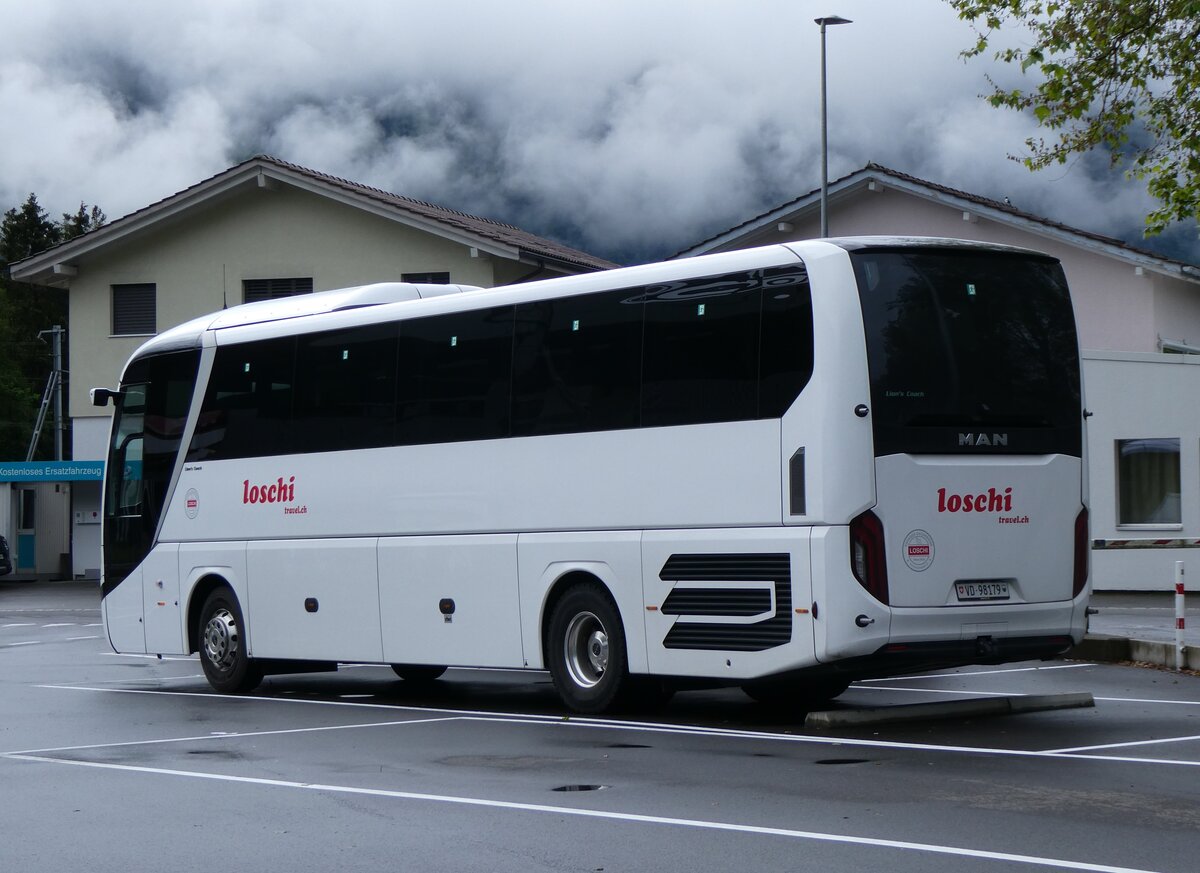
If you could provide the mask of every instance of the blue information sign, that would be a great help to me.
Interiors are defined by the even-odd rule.
[[[103,479],[104,462],[100,460],[76,460],[72,461],[29,462],[8,462],[0,461],[0,482],[56,482],[79,481],[99,481]]]

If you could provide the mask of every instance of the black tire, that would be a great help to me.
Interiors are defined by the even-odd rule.
[[[742,688],[748,696],[759,702],[773,707],[801,709],[829,702],[847,690],[851,683],[849,679],[831,677],[812,680],[763,680],[744,684]]]
[[[243,617],[237,598],[229,588],[221,587],[212,592],[207,598],[201,611],[198,631],[200,660],[208,682],[217,691],[224,693],[240,693],[252,690],[260,684],[264,675],[262,669],[247,653]]]
[[[431,682],[442,676],[448,668],[446,666],[428,665],[392,664],[391,668],[397,676],[407,682],[418,683]]]
[[[570,709],[579,713],[594,714],[604,712],[616,704],[629,688],[625,636],[617,609],[605,590],[596,584],[579,584],[569,589],[555,605],[548,624],[547,659],[554,686],[563,703]]]

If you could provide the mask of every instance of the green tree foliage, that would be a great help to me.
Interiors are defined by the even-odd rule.
[[[0,277],[0,461],[25,458],[40,396],[51,370],[50,346],[38,338],[38,333],[57,324],[66,326],[67,310],[66,292],[60,289],[40,288]],[[81,203],[76,214],[64,213],[60,221],[52,221],[32,192],[24,203],[5,212],[0,228],[0,276],[7,276],[7,266],[102,225],[107,218],[99,208]],[[52,444],[52,435],[48,428],[43,431],[42,444]],[[39,457],[47,457],[43,445],[39,443]]]
[[[1024,30],[1017,47],[994,51],[995,58],[1040,73],[1040,83],[1029,89],[996,88],[988,98],[993,106],[1032,111],[1041,126],[1055,134],[1049,139],[1033,137],[1026,141],[1031,153],[1022,161],[1034,171],[1098,147],[1108,149],[1114,166],[1125,163],[1131,176],[1144,180],[1159,206],[1146,217],[1146,235],[1161,233],[1170,222],[1200,218],[1200,0],[947,0],[963,20],[971,23],[978,37],[975,45],[961,53],[968,58],[984,54],[999,30],[1015,26]]]

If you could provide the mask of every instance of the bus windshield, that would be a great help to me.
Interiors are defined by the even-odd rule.
[[[966,248],[857,249],[850,252],[861,299],[870,374],[876,455],[984,452],[1081,455],[1081,401],[1077,338],[1067,285],[1060,265],[1051,258],[1017,252],[977,251]]]
[[[166,500],[189,410],[199,359],[198,351],[190,350],[133,360],[124,374],[109,450],[104,505],[105,524],[104,531],[105,593],[117,585],[149,553]]]

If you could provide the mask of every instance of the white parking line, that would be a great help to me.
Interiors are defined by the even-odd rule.
[[[5,624],[0,627],[5,629],[9,628],[26,627],[32,627],[37,625],[34,623],[8,623],[10,624]]]
[[[1194,736],[1165,738],[1088,746],[1053,750],[1056,753],[1074,753],[1116,748],[1124,748],[1140,746],[1186,742],[1200,740],[1200,735],[1192,735]]]
[[[70,641],[91,640],[100,638],[96,635],[91,635],[87,636],[78,636],[66,638],[66,641]]]
[[[100,655],[114,657],[134,658],[141,659],[165,661],[193,661],[197,660],[196,656],[163,656],[151,654],[118,653],[110,651],[103,651],[98,653]]]
[[[203,741],[221,740],[235,738],[271,736],[304,733],[311,733],[368,728],[403,726],[461,720],[454,717],[438,717],[438,718],[395,720],[380,722],[257,731],[246,731],[214,732],[203,735],[82,745],[74,746],[47,748],[0,753],[0,757],[20,757],[82,751],[95,751],[125,747],[161,745]]]
[[[20,641],[6,644],[2,647],[14,647],[34,645],[42,643],[42,641],[38,640],[32,640],[30,641]]]
[[[987,697],[988,696],[1019,696],[1025,692],[1006,692],[971,690],[938,689],[932,688],[896,686],[881,687],[855,684],[850,690],[888,691],[895,692],[917,692],[921,693]],[[1194,700],[1183,700],[1140,698],[1129,698],[1094,696],[1094,700],[1098,701],[1118,703],[1168,705],[1189,706],[1200,706],[1200,701]]]
[[[62,623],[51,623],[42,625],[43,628],[72,627],[77,626],[77,623],[73,622],[66,622]]]
[[[499,723],[533,724],[577,728],[630,731],[634,732],[748,739],[815,745],[856,747],[1047,759],[1080,759],[1105,762],[1200,767],[1200,761],[1128,757],[1017,749],[948,745],[839,737],[818,736],[631,721],[451,709],[285,697],[276,697],[84,686],[38,685],[33,687],[58,690],[225,699],[242,702],[266,702],[379,709],[448,715],[462,719]]]
[[[1148,870],[1029,855],[997,852],[971,848],[761,826],[719,821],[689,819],[488,799],[337,785],[321,784],[109,763],[67,760],[31,755],[12,755],[11,759],[16,760],[196,779],[325,793],[345,794],[576,817],[660,826],[679,827],[891,849],[931,854],[1004,861],[1038,866],[1103,873],[1153,873]]]
[[[998,669],[994,670],[963,671],[939,674],[913,675],[876,679],[860,680],[865,683],[879,683],[901,681],[909,681],[942,678],[959,678],[973,676],[1013,673],[1031,672],[1070,669],[1089,668],[1097,666],[1097,664],[1084,662],[1061,665]]]

